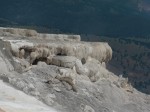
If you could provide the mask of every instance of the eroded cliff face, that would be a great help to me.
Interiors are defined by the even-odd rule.
[[[0,36],[1,34],[0,43],[0,77],[3,81],[12,85],[16,88],[23,91],[27,94],[35,97],[46,104],[55,108],[61,111],[68,112],[121,112],[125,112],[129,111],[132,112],[136,111],[149,112],[149,108],[150,104],[148,95],[145,95],[135,90],[128,82],[128,80],[122,77],[118,77],[106,69],[106,63],[111,59],[112,55],[112,50],[108,43],[102,42],[80,42],[80,35],[72,35],[40,34],[33,30],[20,29],[6,28],[0,28]]]

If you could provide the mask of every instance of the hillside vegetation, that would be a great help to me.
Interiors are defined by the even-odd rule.
[[[56,32],[72,33],[83,34],[95,34],[111,36],[148,36],[150,31],[150,25],[149,14],[145,12],[142,8],[141,2],[147,3],[146,0],[142,1],[143,0],[120,0],[122,1],[114,0],[49,0],[20,0],[6,0],[1,2],[0,7],[0,25],[3,26],[36,26],[45,27],[51,29],[55,29]]]
[[[150,92],[150,70],[150,40],[148,37],[147,39],[135,38],[129,37],[131,38],[113,38],[94,36],[82,36],[83,41],[84,40],[91,41],[107,41],[112,48],[113,50],[113,55],[112,59],[109,64],[109,69],[119,75],[121,74],[125,77],[128,77],[131,82],[135,87],[141,91],[148,93]]]

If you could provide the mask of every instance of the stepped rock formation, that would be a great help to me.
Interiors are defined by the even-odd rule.
[[[79,35],[74,35],[40,34],[33,30],[22,29],[6,28],[0,28],[0,79],[4,82],[20,90],[29,95],[33,96],[39,100],[43,102],[49,106],[54,108],[61,112],[149,112],[150,100],[150,96],[139,92],[132,87],[127,80],[122,77],[118,77],[106,69],[106,65],[112,56],[112,50],[108,43],[104,42],[82,42]],[[8,110],[1,106],[1,101],[0,103],[0,109],[6,111]]]

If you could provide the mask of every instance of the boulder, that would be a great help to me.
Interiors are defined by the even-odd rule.
[[[79,60],[76,60],[75,65],[76,72],[81,75],[87,75],[89,73],[89,69],[88,71],[87,67],[83,66],[81,60],[77,59]]]
[[[109,71],[101,65],[101,63],[97,60],[90,57],[88,57],[88,59],[84,66],[84,67],[88,69],[88,73],[86,74],[90,79],[92,82],[96,82],[97,81],[101,78],[108,78],[109,74]]]
[[[77,58],[72,56],[54,56],[52,59],[52,63],[51,64],[62,67],[69,68],[73,68],[75,65],[75,61],[76,63]]]

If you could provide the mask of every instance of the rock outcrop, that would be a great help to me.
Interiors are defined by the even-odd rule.
[[[26,29],[12,28],[6,28],[0,27],[0,35],[3,36],[13,37],[15,38],[19,37],[23,38],[26,37],[32,39],[42,39],[54,41],[56,40],[61,41],[80,41],[81,39],[80,35],[73,35],[57,34],[43,34],[36,32],[38,31]]]
[[[104,42],[84,42],[80,41],[80,36],[76,35],[68,36],[70,35],[43,34],[38,33],[33,30],[20,29],[6,28],[0,28],[0,79],[18,89],[29,95],[31,95],[43,102],[49,106],[53,107],[62,112],[132,112],[136,111],[143,112],[150,112],[149,108],[150,104],[149,99],[149,95],[142,94],[133,88],[126,79],[117,77],[112,73],[106,69],[106,63],[111,59],[112,55],[112,50],[108,43]]]
[[[10,43],[10,49],[11,49],[14,56],[19,57],[19,49],[24,47],[24,51],[25,49],[25,52],[34,51],[36,52],[39,49],[43,50],[44,49],[49,49],[52,54],[50,55],[61,55],[70,56],[74,56],[80,59],[80,60],[85,59],[86,61],[89,56],[96,59],[102,63],[102,62],[106,62],[107,63],[112,57],[112,51],[110,47],[107,43],[103,42],[95,43],[77,42],[59,41],[61,42],[55,41],[51,41],[47,42],[45,39],[45,43],[42,44],[46,44],[45,46],[41,47],[39,47],[38,43],[32,42],[31,44],[31,41],[27,43],[28,40],[25,41],[27,42],[21,41],[13,41],[15,42],[8,40],[4,40]],[[24,46],[26,44],[25,48]],[[40,52],[42,52],[41,50]]]
[[[29,96],[22,92],[11,87],[7,85],[3,82],[0,79],[0,100],[1,98],[0,105],[0,112],[49,112],[47,111],[52,112],[59,112],[57,111],[56,110],[51,108],[37,100],[36,98]]]

